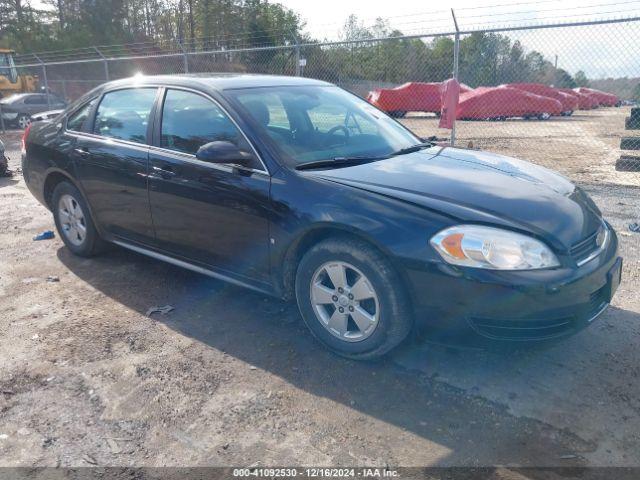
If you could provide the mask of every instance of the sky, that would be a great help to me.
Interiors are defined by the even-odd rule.
[[[640,17],[640,0],[482,0],[452,0],[440,3],[417,0],[273,0],[300,14],[307,25],[306,31],[316,38],[337,39],[347,17],[351,14],[357,15],[364,25],[372,25],[377,17],[388,19],[392,28],[396,28],[407,34],[415,34],[454,31],[450,8],[454,8],[461,30],[469,30],[498,27],[571,22],[633,17]],[[584,70],[590,78],[601,78],[611,76],[640,76],[640,22],[625,24],[525,31],[508,35],[513,39],[520,39],[526,49],[539,51],[552,61],[558,54],[558,65],[573,74],[579,70]]]

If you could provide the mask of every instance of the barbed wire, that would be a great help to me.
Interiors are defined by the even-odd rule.
[[[640,6],[640,0],[629,0],[627,1],[621,1],[588,5],[553,8],[549,9],[541,9],[522,11],[516,11],[502,12],[472,15],[458,15],[458,20],[470,18],[482,18],[512,15],[518,15],[543,12],[550,12],[573,11],[572,12],[606,6],[625,5],[634,3]],[[573,16],[578,17],[582,14],[574,12]],[[605,12],[593,12],[596,13],[607,13]]]

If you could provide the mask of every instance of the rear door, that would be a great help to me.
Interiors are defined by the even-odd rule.
[[[222,108],[209,97],[193,91],[168,88],[158,113],[154,145],[150,150],[149,196],[158,245],[172,254],[213,267],[225,274],[230,273],[243,279],[267,281],[269,264],[268,227],[270,176],[256,155],[254,168],[236,168],[229,165],[213,164],[196,159],[195,154],[200,146],[213,141],[230,141],[248,151],[253,151],[243,134]]]
[[[94,216],[105,231],[113,235],[127,240],[150,245],[154,242],[154,234],[149,207],[147,187],[148,163],[148,140],[151,130],[149,122],[158,90],[155,86],[114,90],[104,93],[97,106],[94,119],[87,133],[77,133],[73,156],[77,174]]]

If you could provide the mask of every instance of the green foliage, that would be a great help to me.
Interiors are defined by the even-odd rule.
[[[589,87],[590,85],[589,81],[583,71],[579,71],[575,74],[574,78],[575,82],[578,87]]]
[[[279,45],[292,40],[292,36],[300,33],[303,24],[297,14],[281,5],[263,0],[42,0],[45,6],[36,9],[34,0],[0,0],[0,45],[9,46],[22,53],[51,50],[84,48],[93,45],[105,45],[126,44],[134,42],[156,42],[160,45],[167,40],[178,40],[192,50],[218,48]]]
[[[367,27],[353,14],[346,20],[342,33],[343,45],[323,47],[302,36],[303,23],[294,11],[267,0],[43,0],[34,7],[36,0],[0,0],[0,45],[12,47],[22,53],[47,50],[87,48],[92,45],[98,46],[124,44],[117,54],[136,53],[141,47],[139,42],[160,52],[168,42],[178,41],[188,51],[219,50],[232,50],[244,47],[265,47],[291,44],[297,39],[306,45],[301,52],[307,59],[306,75],[335,82],[364,81],[395,84],[411,81],[441,81],[453,75],[454,39],[447,37],[436,37],[428,41],[418,38],[404,38],[401,31],[393,30],[387,20],[378,18],[372,27]],[[561,87],[587,86],[589,82],[583,72],[578,72],[574,79],[568,72],[557,68],[538,51],[527,51],[524,45],[501,34],[476,32],[460,39],[459,79],[472,87],[517,82],[540,82]],[[226,63],[226,68],[271,73],[293,73],[293,49],[261,49],[220,56],[203,68],[218,68],[218,62]]]

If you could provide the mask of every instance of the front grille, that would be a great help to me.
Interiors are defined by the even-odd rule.
[[[588,237],[584,240],[573,245],[570,252],[572,257],[578,262],[583,259],[588,257],[592,252],[598,248],[597,239],[598,231],[592,235]]]
[[[598,244],[599,234],[606,228],[603,224],[596,232],[572,246],[570,250],[570,253],[573,259],[579,264],[582,262],[603,246]]]

